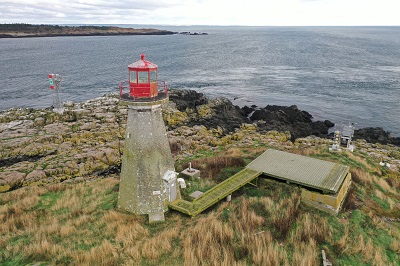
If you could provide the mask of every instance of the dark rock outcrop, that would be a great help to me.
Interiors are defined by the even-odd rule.
[[[255,110],[249,118],[253,121],[264,121],[263,123],[259,123],[259,127],[261,131],[268,131],[272,130],[283,131],[291,131],[292,140],[301,137],[305,137],[311,135],[322,137],[327,137],[329,128],[334,126],[334,123],[328,120],[322,121],[312,121],[312,115],[305,111],[300,110],[294,105],[288,107],[286,106],[269,105],[264,108]],[[244,111],[246,113],[250,113],[251,108],[247,107]]]
[[[194,125],[203,125],[210,129],[211,128],[216,128],[221,127],[225,133],[234,132],[235,128],[239,128],[242,124],[248,122],[248,120],[240,108],[241,107],[234,106],[228,99],[224,98],[220,98],[212,100],[208,104],[212,111],[212,115],[208,117],[203,117],[198,120],[191,123]]]
[[[398,146],[400,146],[400,137],[392,137],[389,132],[383,130],[383,128],[379,127],[366,127],[368,128],[364,128],[356,130],[355,129],[354,135],[354,139],[364,139],[368,142],[372,143],[391,144]]]
[[[245,107],[242,107],[242,110],[246,116],[250,115],[254,110],[255,109],[247,106],[243,106]]]
[[[192,109],[196,108],[196,106],[202,105],[208,103],[208,99],[202,94],[204,93],[199,93],[193,90],[170,90],[169,93],[169,99],[176,104],[176,108],[180,111],[184,112],[187,108]]]
[[[249,122],[245,114],[240,107],[232,105],[232,102],[225,98],[220,98],[209,100],[201,93],[199,93],[193,90],[170,90],[169,97],[170,101],[174,102],[178,110],[182,112],[187,112],[190,114],[189,108],[195,113],[190,116],[190,120],[185,123],[188,126],[203,125],[209,129],[214,128],[221,128],[224,134],[231,132],[240,127],[242,123]]]

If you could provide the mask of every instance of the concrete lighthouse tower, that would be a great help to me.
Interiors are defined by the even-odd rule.
[[[172,155],[170,149],[162,116],[162,104],[168,102],[168,90],[165,82],[158,82],[157,65],[145,60],[145,56],[141,54],[141,60],[128,65],[129,81],[120,83],[120,102],[128,106],[128,114],[125,141],[122,160],[121,176],[118,200],[118,207],[127,211],[138,214],[149,214],[149,222],[164,221],[164,213],[167,209],[168,203],[174,201],[178,196],[176,177]]]

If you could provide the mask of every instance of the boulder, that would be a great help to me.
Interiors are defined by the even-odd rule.
[[[383,128],[379,127],[366,127],[368,128],[364,128],[356,130],[355,129],[354,136],[354,140],[361,139],[363,139],[371,143],[392,144],[398,146],[400,146],[400,137],[394,137],[388,132],[383,130]]]
[[[254,110],[255,112],[255,109],[251,107],[245,106],[241,108],[246,116],[247,116],[253,112]]]
[[[297,138],[312,135],[323,137],[327,136],[329,127],[333,126],[333,123],[327,120],[323,121],[312,121],[312,115],[305,111],[299,110],[296,105],[286,106],[269,105],[261,109],[255,110],[249,118],[253,121],[262,121],[262,123],[258,123],[261,131],[264,132],[275,130],[283,132],[288,130],[291,134],[291,139],[294,140]]]
[[[170,90],[169,93],[169,99],[176,104],[176,108],[180,111],[184,111],[189,108],[190,109],[194,109],[198,106],[203,105],[208,103],[208,102],[207,98],[202,94],[204,93],[199,93],[193,90]]]
[[[209,101],[208,106],[210,113],[206,116],[199,116],[196,120],[196,118],[187,123],[189,125],[187,126],[202,125],[209,129],[214,128],[214,129],[219,127],[222,128],[224,134],[231,132],[234,132],[235,129],[238,128],[244,123],[248,122],[248,120],[242,111],[239,107],[233,105],[228,99],[224,98],[218,98]]]
[[[28,174],[25,178],[25,182],[23,182],[28,184],[42,179],[46,178],[46,174],[45,171],[41,170],[34,170]]]
[[[0,185],[5,186],[10,186],[8,187],[13,188],[20,187],[22,184],[22,182],[27,174],[15,171],[7,171],[5,172],[0,172]]]

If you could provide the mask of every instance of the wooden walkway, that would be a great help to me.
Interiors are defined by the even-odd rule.
[[[261,172],[246,168],[239,172],[207,191],[202,195],[198,198],[191,202],[182,199],[178,199],[169,204],[170,208],[186,214],[192,216],[192,217],[197,215],[234,192],[243,186],[249,183],[255,179],[263,173]]]

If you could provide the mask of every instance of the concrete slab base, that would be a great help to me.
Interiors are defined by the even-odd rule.
[[[200,170],[192,168],[187,168],[183,170],[180,174],[181,174],[185,177],[189,178],[190,180],[199,179],[200,179]]]
[[[200,196],[204,194],[204,193],[200,191],[196,191],[192,193],[189,195],[189,196],[195,199],[199,198]]]
[[[165,220],[164,213],[162,212],[158,212],[160,213],[150,213],[149,216],[149,223],[164,222]]]

